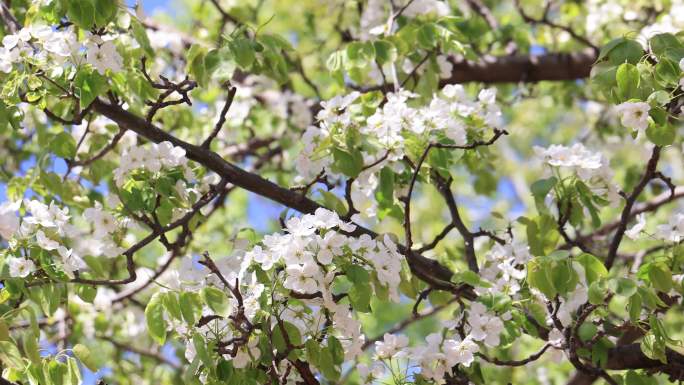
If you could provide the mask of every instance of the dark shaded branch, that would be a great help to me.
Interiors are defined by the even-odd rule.
[[[465,249],[465,258],[471,271],[477,272],[479,271],[474,246],[474,234],[467,228],[460,215],[457,204],[450,189],[451,180],[447,180],[440,176],[435,174],[436,187],[444,199],[448,207],[454,226],[459,232],[464,239]]]
[[[466,0],[466,2],[470,8],[484,19],[492,30],[496,30],[499,26],[497,20],[493,15],[490,9],[480,0]]]
[[[98,338],[107,341],[113,345],[119,350],[126,351],[140,355],[152,358],[160,362],[160,363],[168,365],[175,369],[181,368],[177,363],[171,361],[159,352],[156,352],[134,347],[130,345],[114,340],[112,337],[106,336],[98,336]]]
[[[533,24],[542,24],[554,29],[560,30],[566,32],[576,41],[592,49],[596,55],[599,53],[599,48],[585,37],[579,34],[573,29],[570,27],[558,24],[550,20],[548,16],[551,4],[551,2],[548,3],[541,18],[537,19],[533,18],[526,13],[519,0],[515,0],[515,5],[519,13],[525,22]]]
[[[610,269],[614,262],[619,247],[631,217],[632,208],[641,193],[649,182],[651,180],[655,177],[657,171],[656,169],[660,157],[661,147],[656,145],[653,149],[651,157],[648,162],[645,172],[639,182],[635,187],[630,195],[626,197],[625,205],[622,212],[621,217],[614,236],[611,242],[608,254],[605,260],[605,264],[606,268]]]
[[[477,352],[477,356],[490,363],[500,366],[509,366],[514,367],[519,366],[523,366],[540,358],[551,346],[550,344],[546,344],[537,352],[531,355],[525,359],[519,360],[500,360],[496,358],[490,358],[483,354]]]
[[[228,112],[233,102],[237,89],[236,87],[230,87],[228,94],[227,99],[223,107],[218,120],[215,125],[214,129],[201,145],[200,147],[205,148],[209,148],[212,141],[218,134],[222,128],[225,123]]]
[[[450,84],[458,84],[472,82],[479,82],[487,84],[500,83],[506,83],[552,81],[566,81],[582,79],[589,77],[591,68],[597,57],[593,50],[585,50],[574,53],[552,53],[540,55],[526,54],[522,55],[494,56],[487,55],[476,61],[450,57],[449,59],[453,66],[451,76],[440,80],[440,87]],[[379,90],[385,92],[394,92],[394,84],[386,83],[381,85],[361,89],[364,91],[370,91]]]

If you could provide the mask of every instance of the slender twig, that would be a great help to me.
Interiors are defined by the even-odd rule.
[[[634,188],[631,194],[626,197],[626,201],[620,219],[619,223],[614,236],[611,242],[610,247],[605,262],[605,266],[609,269],[612,267],[621,242],[631,217],[632,208],[643,190],[649,182],[655,177],[657,171],[656,169],[660,158],[661,146],[654,146],[651,156],[647,164],[645,172],[639,182]]]
[[[200,147],[205,148],[209,148],[212,141],[218,134],[222,128],[225,123],[228,112],[233,102],[237,89],[236,87],[230,87],[228,93],[226,101],[220,113],[218,121],[216,123],[214,128],[210,134],[201,145]]]

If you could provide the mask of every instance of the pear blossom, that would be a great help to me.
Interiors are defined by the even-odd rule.
[[[645,131],[648,126],[648,122],[650,106],[647,102],[624,102],[615,107],[620,116],[620,119],[623,126],[630,128],[641,133]]]
[[[113,41],[109,40],[98,44],[97,42],[91,41],[86,44],[86,54],[87,62],[93,66],[101,75],[105,74],[106,70],[110,70],[115,73],[121,71],[123,67],[123,60],[117,51]]]
[[[38,244],[38,246],[45,250],[55,250],[59,248],[60,247],[60,243],[52,239],[45,235],[45,234],[42,230],[38,230],[36,233],[36,240]]]
[[[629,229],[625,231],[625,235],[631,239],[637,239],[642,230],[646,227],[646,222],[645,213],[641,213],[637,215],[636,220],[637,218],[637,223]]]
[[[487,312],[485,306],[476,302],[471,304],[470,310],[467,318],[468,323],[471,327],[470,335],[474,341],[482,341],[488,346],[493,347],[498,345],[500,341],[500,335],[504,328],[503,320],[495,315]]]
[[[73,278],[75,271],[81,270],[87,267],[86,263],[75,253],[74,253],[73,249],[68,249],[64,246],[60,246],[56,249],[62,260],[62,266],[67,275]]]
[[[396,335],[385,333],[382,341],[377,341],[375,344],[375,351],[376,355],[380,358],[391,358],[398,354],[402,349],[408,346],[409,341],[407,337],[403,335]]]
[[[320,275],[320,270],[315,264],[311,263],[301,265],[297,264],[288,266],[286,269],[287,276],[283,285],[287,288],[302,293],[312,294],[318,291],[318,283],[317,279]]]
[[[83,215],[92,225],[94,230],[93,235],[96,239],[101,239],[116,231],[118,227],[118,222],[112,214],[103,210],[102,205],[98,202],[96,202],[95,207],[85,208]]]
[[[6,202],[0,205],[0,237],[8,240],[13,237],[15,233],[19,230],[20,223],[19,219],[15,213],[19,208],[21,201],[15,202]]]
[[[684,213],[677,213],[671,216],[667,224],[662,224],[657,226],[655,232],[655,236],[659,239],[669,242],[675,243],[680,241],[680,240],[684,239]]]
[[[478,345],[471,340],[473,339],[469,336],[460,341],[451,339],[444,341],[443,348],[447,362],[450,367],[460,364],[464,365],[465,367],[469,367],[474,360],[475,354],[479,349]]]
[[[9,273],[11,277],[19,277],[23,278],[26,277],[35,270],[35,265],[33,261],[29,259],[23,258],[9,258],[7,262],[9,266]]]

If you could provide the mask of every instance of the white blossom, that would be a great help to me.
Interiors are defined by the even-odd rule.
[[[25,277],[35,270],[35,265],[33,261],[29,259],[23,258],[9,258],[8,261],[9,269],[9,273],[11,277]]]
[[[649,116],[650,106],[647,102],[624,102],[615,107],[620,115],[620,119],[623,126],[630,128],[641,133],[645,131],[649,124],[648,120]]]
[[[646,222],[645,213],[641,213],[637,215],[636,220],[637,218],[637,223],[629,229],[625,231],[625,235],[631,239],[637,239],[642,230],[646,227]]]
[[[7,240],[11,239],[18,230],[20,223],[19,219],[16,214],[16,213],[19,208],[21,201],[15,202],[6,202],[0,205],[0,236]]]

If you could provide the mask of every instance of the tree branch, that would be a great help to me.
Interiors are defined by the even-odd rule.
[[[631,217],[632,208],[641,193],[651,179],[653,179],[657,171],[656,169],[660,156],[661,146],[654,146],[651,157],[648,162],[646,169],[641,179],[630,195],[626,197],[626,202],[622,212],[619,224],[618,224],[616,232],[611,242],[608,254],[605,261],[605,265],[607,269],[611,268],[614,262],[619,247]]]

